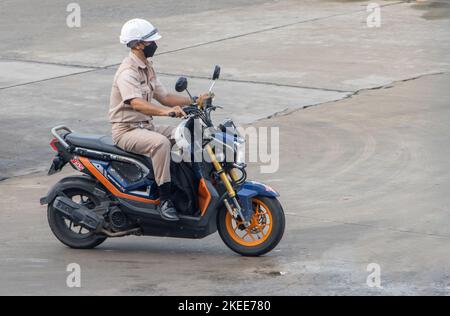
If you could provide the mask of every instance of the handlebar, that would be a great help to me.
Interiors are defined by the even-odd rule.
[[[182,107],[183,111],[185,112],[187,117],[196,117],[200,118],[209,126],[213,126],[212,122],[211,121],[210,112],[216,110],[216,108],[222,108],[219,106],[213,106],[212,103],[212,97],[205,99],[203,105],[203,109],[199,108],[197,103],[195,103]],[[168,115],[168,116],[174,118],[176,117],[176,113],[171,111]]]
[[[198,109],[196,105],[192,104],[193,105],[190,105],[182,107],[182,110],[188,115],[196,111],[198,111]],[[170,112],[169,111],[168,116],[173,118],[177,117],[176,113],[174,112]]]

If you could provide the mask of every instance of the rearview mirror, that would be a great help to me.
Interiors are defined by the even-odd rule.
[[[212,80],[216,80],[219,79],[220,74],[220,70],[221,70],[220,66],[216,65],[214,70]]]
[[[187,79],[184,77],[180,77],[177,81],[175,85],[175,90],[178,92],[182,92],[186,90],[188,85]]]

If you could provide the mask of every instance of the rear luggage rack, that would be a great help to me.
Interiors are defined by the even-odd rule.
[[[71,147],[58,132],[62,130],[64,130],[68,132],[68,133],[72,133],[72,130],[69,128],[63,125],[59,125],[51,129],[51,131],[52,135],[56,138],[65,149],[67,149],[71,148]],[[67,133],[66,134],[67,136]]]

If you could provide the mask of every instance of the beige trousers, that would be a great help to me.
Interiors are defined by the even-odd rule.
[[[170,172],[171,146],[173,139],[172,133],[175,127],[164,125],[155,125],[151,122],[149,123],[141,124],[133,123],[129,124],[121,123],[114,123],[112,129],[112,136],[113,140],[118,147],[122,149],[133,153],[150,157],[152,161],[156,184],[161,185],[171,181]]]

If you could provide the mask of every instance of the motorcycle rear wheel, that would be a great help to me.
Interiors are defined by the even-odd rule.
[[[219,234],[224,242],[230,249],[243,256],[259,256],[267,253],[276,247],[283,237],[285,226],[285,216],[281,205],[276,198],[258,196],[252,199],[252,205],[254,213],[249,227],[245,228],[242,223],[233,218],[229,212],[224,207],[220,212],[218,216],[218,221],[217,225]]]
[[[47,215],[50,228],[57,239],[65,245],[71,248],[78,249],[92,249],[103,243],[108,237],[98,235],[78,226],[74,226],[72,223],[53,207],[53,204],[49,204]],[[70,189],[63,192],[66,196],[74,201],[87,207],[92,208],[100,204],[97,198],[92,193],[78,188]]]

